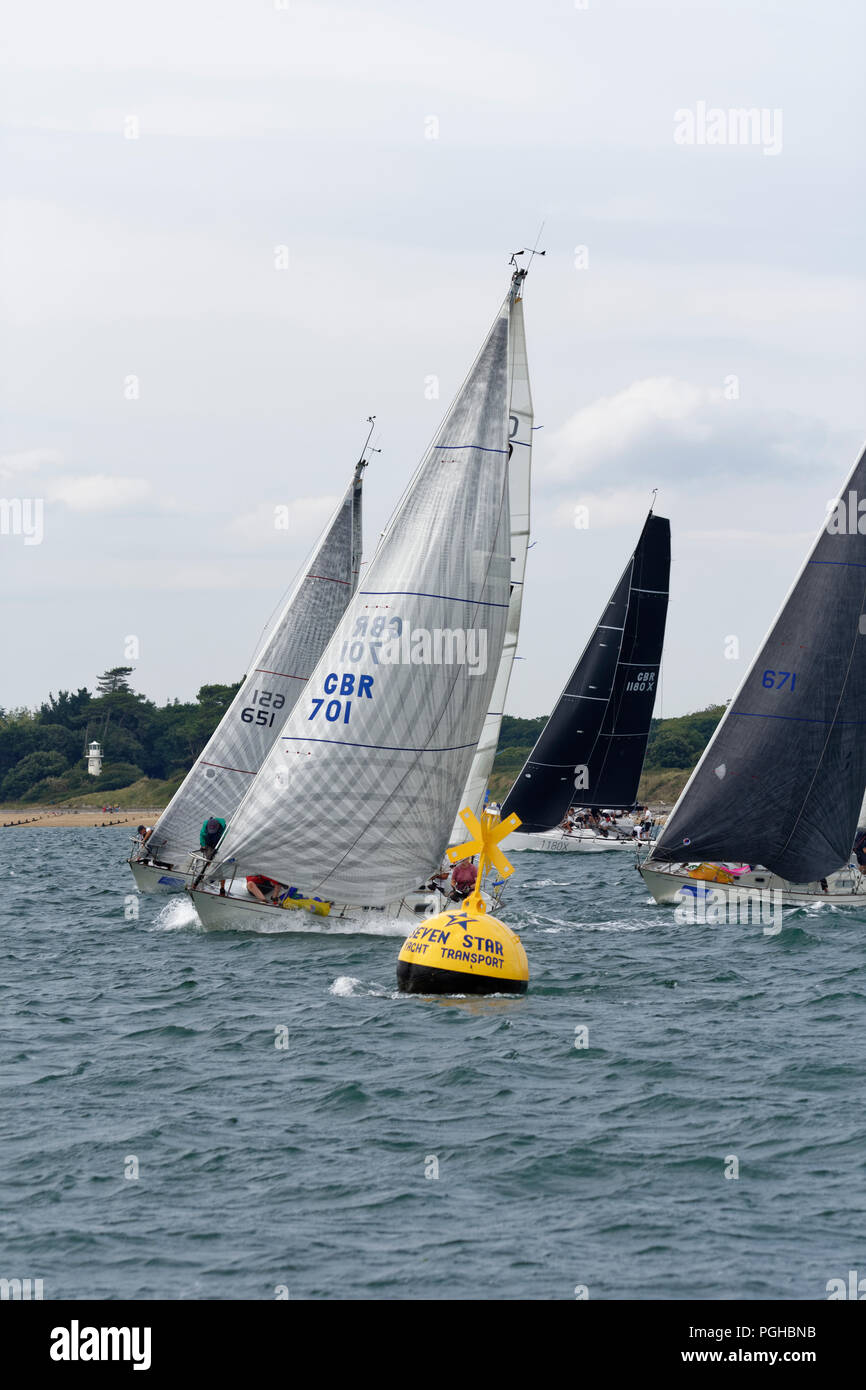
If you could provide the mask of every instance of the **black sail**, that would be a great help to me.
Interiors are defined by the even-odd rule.
[[[572,803],[593,807],[627,807],[635,804],[655,700],[667,612],[670,563],[670,529],[668,519],[649,515],[633,554],[591,638],[528,759],[502,805],[502,818],[514,812],[522,819],[521,829],[531,833],[557,826]]]
[[[771,631],[680,798],[652,852],[652,860],[683,862],[700,859],[761,864],[792,883],[813,883],[848,862],[866,782],[866,514],[866,452],[860,457],[835,509],[826,521]]]

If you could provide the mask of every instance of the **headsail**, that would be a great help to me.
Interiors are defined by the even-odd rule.
[[[362,543],[362,456],[351,483],[322,536],[308,564],[252,662],[253,666],[200,756],[156,824],[147,852],[169,862],[198,850],[200,823],[210,814],[228,820],[241,801],[304,687],[357,585]]]
[[[460,809],[468,807],[479,817],[496,753],[503,714],[518,641],[529,536],[532,437],[534,419],[528,367],[520,281],[518,281],[512,310],[509,349],[509,442],[508,485],[511,522],[511,589],[503,651],[487,714],[466,784],[459,800]],[[452,842],[465,839],[465,826],[458,817],[451,832]]]
[[[528,759],[502,805],[503,818],[515,811],[527,833],[547,830],[559,823],[572,803],[596,807],[628,807],[635,803],[655,699],[665,631],[670,565],[670,529],[668,520],[649,514],[636,547],[591,638]]]
[[[866,536],[857,528],[866,492],[866,451],[853,470],[834,512],[826,521],[769,634],[692,775],[652,851],[651,859],[669,862],[703,860],[759,863],[792,883],[809,883],[824,877],[848,861],[866,781]]]
[[[361,588],[349,606],[306,689],[224,837],[220,860],[243,872],[264,872],[335,901],[380,906],[419,886],[442,855],[481,730],[501,655],[509,601],[508,386],[509,294],[473,366],[386,531]]]

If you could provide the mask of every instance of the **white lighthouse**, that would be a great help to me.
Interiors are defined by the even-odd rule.
[[[89,744],[87,757],[88,759],[88,773],[93,776],[97,776],[101,775],[103,757],[101,745],[98,741],[93,741]]]

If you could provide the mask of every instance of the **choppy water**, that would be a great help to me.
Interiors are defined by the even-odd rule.
[[[0,840],[3,1102],[0,1118],[0,1276],[44,1278],[45,1297],[269,1299],[284,1285],[292,1298],[570,1298],[584,1284],[591,1298],[822,1298],[828,1279],[866,1268],[863,1075],[866,918],[855,910],[793,910],[775,938],[752,926],[677,926],[670,910],[653,905],[628,855],[519,855],[505,919],[522,934],[533,974],[525,999],[428,1000],[395,993],[395,964],[402,927],[393,936],[205,935],[183,901],[137,896],[124,864],[126,830],[6,830]],[[739,1178],[724,1178],[728,1155],[739,1160]],[[579,1025],[589,1027],[589,1047],[573,1046]],[[274,1047],[281,1027],[288,1029],[288,1048]]]

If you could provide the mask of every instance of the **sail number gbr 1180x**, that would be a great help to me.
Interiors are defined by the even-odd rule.
[[[353,699],[373,698],[374,677],[367,674],[357,676],[352,672],[330,673],[325,677],[322,688],[326,696],[341,696],[327,701],[324,697],[312,698],[312,711],[308,718],[313,721],[321,712],[327,722],[336,722],[349,723],[352,709]]]

